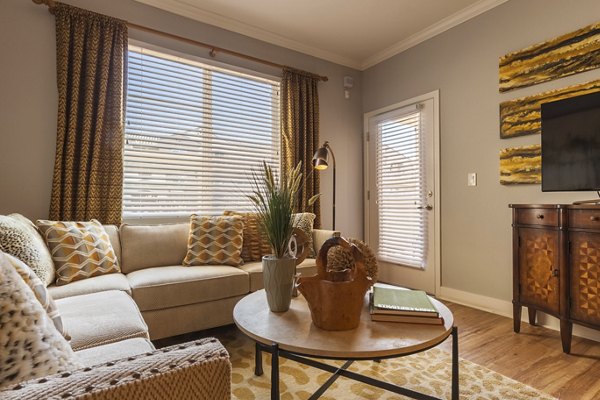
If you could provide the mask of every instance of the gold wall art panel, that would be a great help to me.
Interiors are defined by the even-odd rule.
[[[541,184],[541,144],[528,146],[502,149],[500,152],[500,183],[505,185],[516,184]]]
[[[503,102],[500,105],[500,136],[502,139],[520,136],[541,133],[541,104],[600,91],[600,80],[594,81],[542,93]]]
[[[499,88],[500,92],[526,87],[600,67],[600,22],[542,43],[539,43],[518,51],[507,54],[499,59]]]

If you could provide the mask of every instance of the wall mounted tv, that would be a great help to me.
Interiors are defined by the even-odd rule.
[[[542,191],[546,192],[557,191],[600,191],[600,92],[589,94],[541,104],[542,134],[541,138],[542,150]]]

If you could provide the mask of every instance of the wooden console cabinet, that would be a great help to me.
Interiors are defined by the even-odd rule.
[[[565,205],[561,204],[545,205],[511,204],[513,215],[513,307],[514,331],[519,333],[522,306],[528,307],[529,323],[535,325],[536,311],[545,312],[560,319],[560,329],[563,352],[569,353],[570,349],[573,323],[600,330],[600,205]]]

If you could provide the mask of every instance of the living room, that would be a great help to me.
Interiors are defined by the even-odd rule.
[[[368,241],[370,202],[366,195],[369,176],[365,155],[369,118],[384,109],[436,92],[438,114],[436,181],[431,198],[434,241],[433,290],[426,290],[451,306],[459,330],[460,356],[557,398],[589,399],[600,398],[596,370],[600,336],[596,330],[574,324],[571,355],[562,353],[558,319],[538,312],[536,328],[522,322],[522,334],[513,333],[513,233],[511,204],[568,204],[597,196],[593,192],[543,192],[539,184],[500,184],[499,152],[504,149],[540,144],[540,135],[524,135],[507,139],[501,137],[499,107],[502,102],[593,81],[600,75],[597,68],[505,92],[499,91],[499,59],[506,55],[595,24],[600,6],[593,0],[562,1],[556,0],[458,1],[444,13],[430,13],[431,22],[412,32],[399,30],[403,35],[367,53],[353,52],[351,39],[337,38],[350,52],[345,55],[320,48],[318,37],[303,44],[284,27],[277,33],[241,21],[212,12],[202,1],[108,1],[78,0],[65,3],[162,32],[328,77],[318,83],[320,142],[328,141],[336,157],[336,181],[334,187],[332,168],[320,172],[320,229],[339,231],[343,237]],[[2,60],[0,64],[1,188],[0,215],[19,213],[33,221],[49,219],[56,149],[58,96],[57,87],[56,22],[46,7],[27,0],[4,0],[0,5],[0,21]],[[270,77],[281,76],[281,69],[223,52],[210,56],[210,48],[130,27],[129,44],[186,55]],[[472,341],[483,331],[513,340],[498,350],[489,336],[479,343]],[[387,275],[381,266],[382,281],[397,284],[401,277]],[[338,1],[340,16],[352,14]],[[350,25],[357,32],[368,30],[360,25]],[[427,2],[420,7],[436,8],[435,2]],[[417,2],[406,2],[408,14]],[[380,398],[364,393],[355,398]],[[471,174],[475,174],[475,185],[468,185]],[[332,203],[335,186],[335,224]],[[543,364],[542,370],[535,370],[536,361]],[[323,47],[335,41],[322,39]],[[492,361],[503,356],[504,364]],[[335,384],[343,387],[344,379]]]

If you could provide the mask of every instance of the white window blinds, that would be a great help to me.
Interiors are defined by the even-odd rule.
[[[422,207],[425,196],[425,179],[423,163],[424,149],[421,132],[422,118],[420,107],[413,106],[398,116],[378,122],[377,129],[376,170],[379,229],[378,258],[384,261],[422,269],[426,263],[427,235],[427,211]]]
[[[130,46],[128,57],[128,79],[124,157],[124,191],[123,200],[124,218],[188,216],[193,213],[208,215],[220,214],[225,210],[249,211],[253,208],[246,196],[250,191],[250,171],[264,160],[279,171],[279,82],[204,64],[137,47]]]

